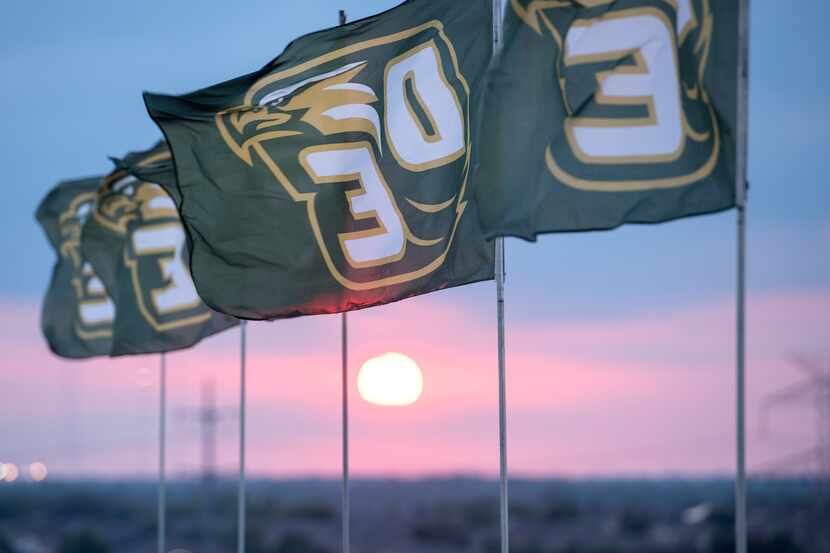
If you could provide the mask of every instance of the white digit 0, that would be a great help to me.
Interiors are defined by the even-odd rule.
[[[389,62],[386,69],[385,92],[386,129],[392,152],[402,166],[412,171],[421,172],[448,164],[462,156],[466,149],[465,127],[463,110],[456,94],[447,81],[439,52],[434,42],[430,40],[422,45]],[[417,114],[407,91],[410,87],[415,100],[430,124],[431,129],[426,129]]]

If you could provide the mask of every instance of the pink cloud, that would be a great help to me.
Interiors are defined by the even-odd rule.
[[[671,472],[726,472],[732,468],[734,412],[734,309],[731,297],[683,310],[668,311],[632,319],[572,324],[510,321],[508,328],[508,390],[511,470],[526,474],[569,474]],[[497,469],[497,393],[494,316],[481,320],[437,296],[351,315],[352,465],[359,474],[494,473]],[[35,306],[6,304],[0,316],[9,330],[3,337],[4,368],[0,376],[0,396],[7,424],[0,430],[1,456],[44,457],[71,473],[70,459],[82,455],[81,468],[109,473],[153,474],[155,452],[157,356],[69,363],[52,357],[38,335]],[[336,474],[339,469],[339,318],[316,318],[250,326],[249,389],[250,458],[252,472],[264,474]],[[757,415],[763,395],[798,378],[798,372],[786,363],[793,351],[816,351],[824,346],[830,321],[830,293],[793,292],[751,296],[748,305],[750,465],[761,463],[809,443],[811,423],[802,414],[775,428],[771,439],[758,440]],[[205,381],[215,380],[217,403],[228,417],[219,426],[221,466],[234,469],[237,425],[233,417],[238,394],[238,333],[232,330],[191,350],[169,355],[171,470],[192,471],[198,467],[199,429],[192,417]],[[425,371],[425,393],[411,408],[379,408],[359,400],[354,382],[360,362],[387,350],[410,354]]]

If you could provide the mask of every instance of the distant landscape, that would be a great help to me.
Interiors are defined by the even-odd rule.
[[[511,552],[517,553],[733,553],[732,483],[727,480],[607,480],[511,480]],[[38,484],[22,483],[0,486],[0,553],[146,553],[156,551],[156,490],[154,482],[51,482]],[[352,551],[356,553],[499,553],[497,482],[472,478],[418,480],[357,480],[352,485]],[[249,485],[248,553],[338,553],[340,549],[340,483],[336,480],[291,480],[287,481],[253,481]],[[794,478],[783,480],[753,480],[749,494],[750,553],[830,553],[830,498],[828,482]],[[236,551],[236,489],[233,480],[206,482],[195,480],[170,483],[168,549],[177,553],[223,553]]]

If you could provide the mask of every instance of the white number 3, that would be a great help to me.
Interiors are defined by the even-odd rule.
[[[566,124],[567,137],[576,156],[584,163],[636,163],[673,161],[683,153],[685,142],[684,119],[678,68],[677,44],[673,25],[662,11],[650,7],[611,13],[600,19],[579,20],[573,24],[566,38],[564,62],[566,66],[619,60],[633,56],[636,65],[624,65],[597,74],[598,88],[595,98],[596,104],[610,106],[643,106],[649,115],[637,118],[571,117]],[[684,36],[695,21],[690,0],[667,0],[675,7],[677,15],[677,36]]]

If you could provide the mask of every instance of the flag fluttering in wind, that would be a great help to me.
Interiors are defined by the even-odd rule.
[[[41,326],[50,348],[57,355],[68,358],[85,358],[109,354],[115,314],[114,304],[108,295],[103,282],[95,273],[91,264],[84,256],[81,246],[81,232],[84,223],[93,213],[100,177],[62,182],[53,189],[42,202],[36,212],[36,218],[43,228],[58,257],[54,267],[50,284],[42,307]]]
[[[171,145],[181,199],[179,207],[192,246],[191,269],[200,295],[217,310],[244,318],[265,319],[359,309],[493,277],[493,248],[481,234],[472,189],[472,153],[476,139],[474,108],[491,55],[491,17],[489,3],[448,0],[412,0],[376,16],[302,37],[288,46],[284,53],[257,72],[180,97],[145,94],[146,105]]]
[[[120,175],[128,174],[140,181],[157,184],[163,188],[178,206],[181,200],[177,184],[175,170],[169,148],[165,141],[161,140],[149,150],[143,151],[130,152],[122,158],[110,158]]]
[[[159,185],[138,180],[119,168],[101,181],[94,210],[84,223],[81,240],[83,252],[111,295],[117,307],[113,326],[112,355],[167,352],[193,346],[202,339],[237,324],[236,319],[215,312],[206,306],[198,296],[187,266],[187,247],[185,233],[172,198]],[[128,156],[136,165],[151,164],[171,158],[167,146],[163,143],[149,151]]]
[[[697,0],[618,0],[564,1],[512,0],[508,8],[504,49],[490,76],[483,114],[476,196],[486,236],[511,235],[533,240],[538,233],[608,229],[627,223],[656,223],[681,217],[720,211],[735,206],[738,69],[738,1]]]

